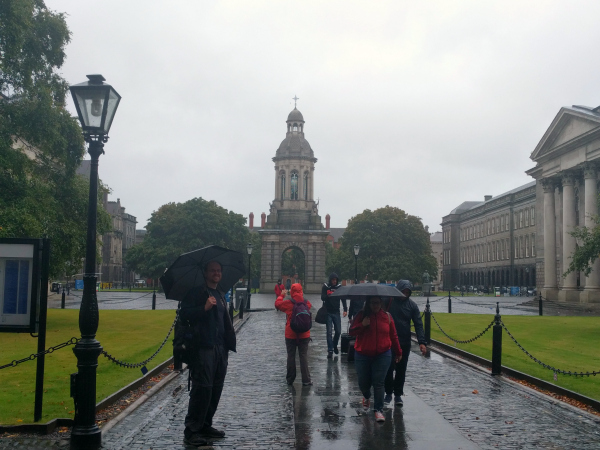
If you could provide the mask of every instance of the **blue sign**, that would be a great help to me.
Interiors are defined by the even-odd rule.
[[[78,290],[83,290],[84,286],[83,280],[75,280],[75,289]]]
[[[511,286],[510,289],[510,295],[513,296],[518,296],[519,294],[519,287],[513,286]]]

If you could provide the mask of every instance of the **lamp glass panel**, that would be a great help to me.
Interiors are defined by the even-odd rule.
[[[120,96],[112,88],[109,92],[107,108],[107,113],[104,128],[105,133],[108,134],[110,128],[120,100]]]
[[[83,124],[84,127],[100,128],[102,125],[102,113],[104,109],[105,97],[105,89],[101,88],[95,89],[96,88],[78,89],[75,93],[76,100]]]

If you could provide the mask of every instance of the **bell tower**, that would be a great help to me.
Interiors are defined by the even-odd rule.
[[[281,275],[281,259],[283,252],[291,248],[299,249],[305,254],[305,279],[302,284],[306,293],[319,293],[325,274],[325,248],[328,231],[324,229],[318,210],[318,203],[314,199],[314,176],[316,159],[312,149],[305,137],[304,129],[305,123],[302,113],[295,106],[288,116],[286,122],[286,135],[273,158],[275,177],[274,198],[270,205],[269,211],[264,228],[259,231],[262,238],[261,290],[269,291],[273,289],[277,280]]]

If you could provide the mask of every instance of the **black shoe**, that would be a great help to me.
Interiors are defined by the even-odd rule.
[[[212,445],[212,442],[199,434],[195,433],[188,437],[184,437],[184,441],[183,439],[184,444],[193,446],[197,447],[204,446],[208,446]]]
[[[339,352],[338,347],[334,347],[333,351],[336,355],[340,353]]]
[[[305,386],[309,386],[313,385],[313,382],[311,381],[307,382],[303,382],[302,385]]]
[[[217,429],[213,427],[205,427],[200,431],[200,435],[205,437],[220,438],[224,438],[225,436],[225,432]]]
[[[332,354],[332,352],[328,352],[327,355],[327,359],[332,359],[333,352]]]

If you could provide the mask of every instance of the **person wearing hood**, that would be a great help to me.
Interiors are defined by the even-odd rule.
[[[291,284],[290,296],[294,301],[285,298],[287,291],[283,290],[281,294],[275,301],[275,308],[280,311],[285,312],[287,317],[285,329],[285,338],[287,353],[287,370],[286,379],[288,385],[292,385],[296,377],[296,362],[295,360],[296,348],[298,349],[303,386],[309,386],[313,384],[311,378],[308,366],[308,346],[310,339],[310,331],[300,333],[296,333],[291,326],[291,319],[294,306],[294,302],[306,302],[309,311],[312,306],[309,301],[304,299],[302,287],[299,283]]]
[[[321,293],[321,298],[325,304],[327,312],[327,319],[326,328],[328,352],[327,356],[328,360],[332,358],[333,353],[337,354],[339,353],[338,344],[341,333],[340,300],[339,298],[335,297],[334,298],[330,297],[333,292],[340,287],[338,276],[336,273],[331,273],[328,282],[323,285]],[[343,316],[347,317],[347,304],[346,299],[341,299],[341,302],[343,306]],[[332,338],[332,330],[334,334]]]
[[[274,290],[276,294],[276,297],[279,297],[281,294],[285,287],[281,279],[278,279],[276,284]]]
[[[423,325],[419,309],[417,305],[410,297],[412,290],[412,285],[410,281],[406,280],[399,280],[395,287],[406,296],[403,298],[395,298],[388,301],[387,310],[391,315],[393,319],[402,351],[403,358],[398,362],[392,362],[387,373],[385,380],[385,397],[384,402],[390,404],[392,400],[392,392],[394,395],[394,401],[397,406],[403,406],[402,398],[408,360],[410,354],[411,340],[411,320],[414,325],[420,349],[424,356],[427,352],[426,342]]]

